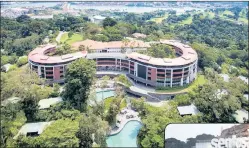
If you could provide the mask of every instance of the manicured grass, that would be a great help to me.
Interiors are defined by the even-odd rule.
[[[230,15],[234,16],[234,13],[228,10],[225,10],[222,14],[222,15],[227,14],[225,15]]]
[[[192,22],[193,17],[191,16],[181,22],[180,24],[183,25],[187,24],[191,24]]]
[[[161,93],[165,93],[180,92],[187,92],[191,90],[199,85],[201,85],[205,83],[206,81],[204,75],[198,75],[196,80],[188,86],[184,87],[181,87],[171,88],[167,90],[157,90],[155,91]]]
[[[149,21],[153,21],[157,23],[161,23],[164,19],[167,19],[169,15],[167,14],[166,13],[163,17],[159,17],[153,18]]]
[[[83,36],[79,34],[75,33],[73,34],[71,38],[68,37],[68,33],[64,33],[61,37],[61,38],[60,42],[69,44],[70,45],[75,42],[80,41],[84,40],[83,39]]]
[[[241,17],[237,20],[244,23],[247,24],[248,24],[248,19],[244,18],[241,18]]]
[[[213,19],[215,17],[215,13],[210,11],[206,12],[203,12],[204,17],[208,17],[209,19]]]
[[[186,89],[190,90],[194,88],[199,85],[203,85],[206,81],[205,77],[203,76],[205,75],[198,75],[197,79]]]

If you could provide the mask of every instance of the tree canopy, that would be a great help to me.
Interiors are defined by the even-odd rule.
[[[94,61],[85,59],[77,59],[69,65],[68,66],[66,71],[65,78],[66,83],[65,85],[65,89],[63,93],[63,99],[66,101],[70,102],[72,106],[81,111],[82,111],[86,110],[87,100],[89,95],[90,87],[92,84],[96,71],[96,64]]]

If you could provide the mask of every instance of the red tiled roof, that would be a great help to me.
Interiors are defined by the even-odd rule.
[[[182,50],[183,54],[179,57],[171,59],[169,58],[156,58],[152,57],[148,58],[149,57],[142,54],[138,54],[140,53],[135,52],[128,54],[127,55],[128,58],[135,59],[144,63],[153,64],[151,65],[166,66],[178,66],[185,65],[192,62],[196,61],[198,59],[196,51],[189,46],[181,43],[177,41],[173,40],[160,40],[160,42],[166,44],[174,46]]]
[[[49,56],[45,55],[45,51],[46,52],[49,50],[56,48],[56,45],[52,44],[49,44],[45,45],[39,46],[29,53],[28,58],[31,61],[43,64],[50,64],[57,63],[68,62],[76,59],[81,58],[86,56],[87,52],[77,52],[60,56]]]

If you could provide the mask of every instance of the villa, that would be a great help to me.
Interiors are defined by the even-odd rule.
[[[38,104],[39,105],[39,109],[46,109],[51,107],[51,105],[53,105],[63,101],[61,97],[54,97],[56,98],[52,98],[44,99],[40,100]]]
[[[15,140],[21,133],[21,135],[30,136],[39,136],[46,128],[46,127],[50,125],[53,121],[49,121],[51,122],[41,122],[31,123],[27,123],[21,127],[21,128],[18,133],[14,138]]]
[[[153,42],[153,44],[166,44],[171,46],[175,49],[177,57],[175,58],[157,58],[138,53],[138,51],[145,50],[150,47],[150,43],[137,40],[126,42],[119,41],[109,42],[101,42],[90,40],[84,40],[84,41],[73,43],[72,47],[77,49],[81,45],[88,49],[87,51],[80,51],[73,53],[60,56],[48,56],[47,54],[56,50],[56,44],[50,44],[39,46],[29,53],[28,58],[29,65],[32,70],[38,73],[39,76],[46,79],[48,83],[64,83],[65,72],[68,64],[77,59],[82,58],[90,59],[95,61],[97,65],[97,72],[123,73],[132,80],[145,86],[154,87],[167,87],[184,86],[194,81],[197,76],[197,65],[198,57],[196,51],[189,46],[181,43],[175,40],[161,40],[158,42]]]
[[[199,111],[195,105],[191,104],[192,105],[184,106],[178,106],[177,109],[179,113],[181,116],[190,115],[195,115],[199,113]]]
[[[98,24],[102,22],[106,17],[101,16],[99,15],[95,15],[97,16],[93,16],[90,20],[94,23],[97,23]]]

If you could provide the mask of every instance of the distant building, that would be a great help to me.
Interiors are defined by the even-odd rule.
[[[179,113],[181,116],[190,115],[195,115],[199,113],[199,111],[196,107],[195,105],[191,104],[192,105],[184,106],[178,106],[177,109]]]
[[[90,19],[92,22],[98,24],[102,22],[106,17],[105,17],[98,15],[96,16],[94,16],[91,18]]]
[[[49,121],[51,122],[41,122],[31,123],[27,123],[21,127],[21,128],[18,133],[14,138],[15,140],[19,135],[30,136],[39,136],[45,129],[45,128],[49,126],[53,121]]]
[[[32,19],[52,19],[53,17],[53,15],[34,15],[36,16],[31,16]]]
[[[55,97],[57,98],[52,98],[44,99],[40,100],[38,104],[39,105],[39,109],[46,109],[51,107],[51,105],[53,105],[63,101],[61,97]]]
[[[131,34],[136,38],[146,38],[147,36],[147,35],[139,33],[133,33],[135,34]]]
[[[1,67],[2,71],[6,72],[9,71],[9,70],[12,65],[13,64],[8,64],[10,63],[6,64]]]

